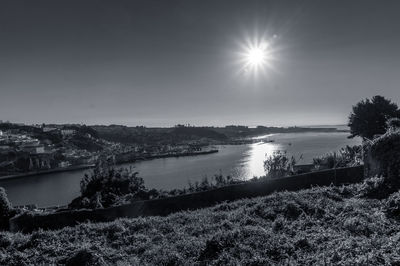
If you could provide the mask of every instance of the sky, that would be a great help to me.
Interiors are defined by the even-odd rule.
[[[93,1],[53,0],[2,0],[0,4],[0,120],[28,123],[67,123],[169,126],[188,123],[200,126],[246,125],[287,126],[345,124],[353,104],[362,99],[380,94],[400,104],[400,1],[358,0],[347,1],[327,0],[278,1],[194,0]],[[248,44],[264,39],[270,46],[272,60],[257,72],[243,68],[243,54]]]

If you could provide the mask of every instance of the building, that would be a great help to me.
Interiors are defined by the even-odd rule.
[[[69,167],[71,165],[70,162],[66,161],[62,161],[58,163],[58,167],[62,168]]]
[[[43,127],[43,132],[50,132],[58,130],[56,129],[58,128],[50,127]]]
[[[43,145],[34,145],[28,144],[26,145],[21,145],[20,147],[21,151],[22,151],[35,154],[40,154],[45,153],[45,150]]]
[[[70,136],[75,134],[76,132],[76,130],[72,129],[62,129],[61,132],[62,135],[65,136]]]
[[[0,144],[0,150],[6,150],[4,151],[11,150],[11,146],[7,145],[4,145]]]

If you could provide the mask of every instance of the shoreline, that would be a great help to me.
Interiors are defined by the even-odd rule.
[[[65,172],[78,170],[82,170],[92,168],[96,165],[93,164],[82,164],[84,165],[79,165],[62,168],[57,168],[24,173],[9,175],[4,176],[0,176],[0,181],[19,178],[32,176],[46,174]],[[211,150],[198,152],[189,152],[177,154],[169,154],[153,155],[140,157],[135,159],[121,162],[116,162],[116,165],[119,165],[129,163],[133,163],[137,161],[141,161],[157,159],[163,158],[178,157],[194,156],[199,155],[203,155],[216,153],[220,151],[216,149]]]
[[[10,175],[2,176],[0,176],[0,181],[3,180],[13,179],[16,178],[32,176],[44,174],[48,174],[55,173],[72,171],[76,170],[80,170],[85,169],[92,168],[96,165],[92,164],[83,164],[85,165],[80,165],[72,166],[64,168],[57,168],[45,170],[39,170],[39,171],[23,173]]]
[[[212,149],[212,150],[196,152],[188,152],[176,154],[168,154],[152,155],[139,157],[131,160],[116,162],[116,165],[124,164],[129,163],[133,163],[137,161],[143,161],[156,159],[178,157],[196,156],[199,155],[205,155],[219,152],[219,150],[217,149]]]

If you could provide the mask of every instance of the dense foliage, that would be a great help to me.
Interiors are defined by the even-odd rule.
[[[86,150],[90,152],[95,152],[103,150],[103,148],[101,144],[99,144],[97,140],[87,136],[88,135],[75,134],[68,139],[68,143],[79,149]]]
[[[397,105],[389,100],[381,96],[378,95],[371,98],[373,99],[366,99],[359,102],[353,107],[352,112],[349,117],[348,125],[351,131],[351,137],[359,136],[365,139],[372,139],[376,135],[385,133],[387,128],[386,125],[387,120],[391,118],[400,118],[400,111]]]
[[[227,136],[221,133],[219,133],[211,129],[202,127],[189,127],[178,125],[171,132],[171,133],[174,137],[175,138],[183,140],[187,139],[206,138],[217,140],[226,140]]]
[[[385,202],[384,208],[388,216],[391,217],[398,219],[400,218],[400,191],[397,192],[392,194],[391,194]]]
[[[200,127],[190,127],[179,125],[173,128],[147,128],[142,126],[134,127],[130,127],[118,125],[112,125],[108,126],[91,126],[98,133],[99,137],[109,141],[118,142],[126,144],[155,144],[159,143],[168,144],[178,143],[189,140],[199,140],[203,138],[211,140],[219,140],[217,141],[227,140],[227,136],[225,134],[217,132],[212,128]]]
[[[283,177],[294,173],[294,166],[296,165],[296,161],[294,157],[293,156],[289,158],[286,153],[286,152],[279,151],[275,151],[273,154],[268,157],[267,158],[264,162],[264,169],[268,177],[273,178]]]
[[[373,140],[370,149],[372,157],[379,163],[381,174],[387,177],[387,181],[400,187],[400,130],[388,130],[385,134]]]
[[[362,148],[363,149],[361,145],[357,146],[347,146],[341,149],[337,152],[332,152],[313,159],[313,163],[315,170],[331,169],[336,168],[345,167],[349,167],[361,165],[363,163],[362,152]]]
[[[316,188],[295,192],[287,192],[275,193],[270,196],[241,200],[195,211],[178,213],[164,217],[152,217],[132,219],[121,219],[110,223],[82,224],[56,231],[39,231],[29,234],[0,232],[0,265],[40,265],[57,264],[80,265],[245,265],[398,265],[400,261],[400,222],[395,210],[399,208],[398,199],[378,200],[357,197],[359,185]]]
[[[7,195],[3,187],[0,187],[0,230],[9,228],[8,227],[8,221],[11,215],[12,211],[12,206],[7,197]]]
[[[388,118],[387,124],[386,122],[387,126],[388,131],[393,131],[400,130],[400,118],[390,118],[389,120]]]
[[[90,175],[85,175],[80,184],[81,186],[81,196],[73,200],[70,205],[71,208],[99,208],[108,207],[114,205],[119,201],[121,197],[129,195],[132,199],[139,200],[148,199],[149,196],[145,188],[143,179],[138,176],[138,172],[134,172],[133,169],[122,168],[120,169],[115,169],[112,163],[102,160],[100,160]]]

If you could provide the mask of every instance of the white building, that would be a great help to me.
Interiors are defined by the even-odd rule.
[[[76,130],[72,129],[63,129],[62,128],[61,133],[63,136],[67,136],[74,135],[76,132]]]
[[[57,130],[57,128],[51,127],[43,127],[43,132],[49,132]]]

